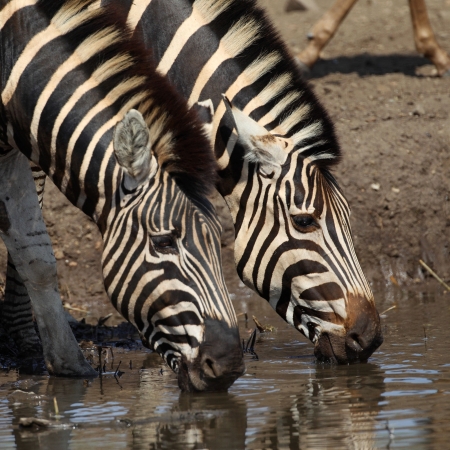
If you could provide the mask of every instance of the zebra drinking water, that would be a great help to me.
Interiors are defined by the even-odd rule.
[[[329,117],[301,76],[297,66],[255,0],[143,0],[139,2],[103,0],[103,4],[114,5],[118,3],[128,8],[128,23],[153,52],[158,61],[158,71],[166,75],[192,106],[210,104],[213,118],[209,128],[219,167],[218,189],[228,204],[235,226],[235,260],[238,272],[243,282],[268,301],[279,314],[314,343],[316,357],[343,363],[366,360],[382,342],[381,326],[373,295],[355,254],[350,228],[350,208],[331,171],[342,155]]]
[[[184,390],[223,390],[228,388],[244,369],[236,318],[223,278],[220,255],[220,225],[206,196],[214,182],[215,162],[200,124],[168,83],[154,71],[154,65],[138,41],[131,39],[122,14],[100,8],[95,0],[2,0],[0,12],[1,99],[0,108],[0,234],[31,299],[42,340],[48,372],[58,375],[92,375],[93,370],[84,359],[63,316],[57,286],[56,263],[42,217],[27,158],[38,164],[67,198],[96,222],[102,234],[104,246],[102,261],[105,288],[113,304],[123,316],[138,328],[144,344],[158,352],[178,375],[179,387]]]

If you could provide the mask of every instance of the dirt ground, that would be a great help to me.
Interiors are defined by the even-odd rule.
[[[357,253],[362,266],[370,281],[379,285],[397,284],[407,288],[424,285],[424,274],[418,261],[421,257],[446,280],[450,281],[449,235],[450,227],[450,123],[449,118],[450,78],[442,79],[435,77],[433,67],[415,51],[407,0],[359,0],[324,53],[323,58],[312,70],[310,83],[334,121],[345,158],[334,172],[352,207],[352,225]],[[94,224],[68,203],[58,191],[48,182],[44,213],[58,262],[61,292],[67,306],[94,311],[92,305],[106,305],[108,301],[103,289],[100,267],[101,241]],[[285,0],[261,0],[292,50],[299,51],[306,45],[306,34],[318,18],[331,4],[333,0],[316,0],[320,11],[284,13]],[[430,19],[440,44],[450,53],[450,0],[427,0]],[[232,232],[229,218],[224,215],[225,231],[224,237],[226,265],[232,265]],[[0,243],[0,285],[6,269],[6,251]]]
[[[450,279],[449,237],[450,225],[450,121],[449,116],[450,78],[441,79],[434,76],[434,66],[416,53],[407,0],[360,0],[349,14],[312,71],[310,81],[316,93],[331,114],[344,152],[344,160],[334,172],[352,207],[352,226],[357,253],[362,266],[370,281],[385,284],[396,282],[407,287],[423,280],[423,272],[418,262],[420,258],[430,264],[446,281]],[[262,4],[268,8],[276,25],[293,51],[300,51],[306,44],[306,34],[321,15],[332,4],[332,0],[315,0],[321,11],[284,13],[285,2],[278,0],[263,0]],[[426,0],[431,23],[438,40],[446,51],[450,53],[450,0]]]

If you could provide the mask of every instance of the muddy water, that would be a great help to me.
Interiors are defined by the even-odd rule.
[[[238,313],[244,311],[277,328],[275,332],[259,335],[256,347],[259,360],[246,355],[247,373],[233,385],[227,394],[180,395],[174,375],[168,371],[158,356],[145,351],[133,352],[117,349],[106,365],[107,373],[100,378],[92,381],[20,376],[12,372],[0,372],[0,449],[6,449],[177,449],[305,449],[342,448],[359,449],[382,448],[448,448],[450,439],[450,294],[445,295],[438,289],[432,292],[415,294],[393,287],[380,293],[378,301],[380,311],[396,305],[383,319],[385,342],[367,364],[338,367],[315,362],[310,344],[298,333],[279,320],[272,310],[242,286],[229,268],[229,284]],[[25,428],[18,426],[21,417],[49,418],[51,426]],[[239,315],[242,336],[247,337],[254,324]],[[113,377],[120,361],[121,378]],[[55,397],[60,415],[55,414]]]

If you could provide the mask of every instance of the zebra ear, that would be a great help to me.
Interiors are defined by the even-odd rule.
[[[156,170],[157,162],[151,151],[151,147],[149,130],[140,112],[132,108],[116,126],[114,132],[113,144],[115,155],[120,166],[124,169],[125,175],[125,187],[130,190],[134,190],[140,185],[144,183]]]
[[[232,114],[235,124],[238,136],[237,142],[243,146],[246,151],[245,159],[250,162],[259,163],[264,172],[272,172],[274,168],[280,168],[286,160],[287,154],[284,150],[286,143],[283,139],[273,135],[263,127],[250,117],[232,105],[230,101],[224,95],[223,98],[228,112]]]

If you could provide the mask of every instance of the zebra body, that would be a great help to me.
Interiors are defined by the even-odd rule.
[[[166,75],[191,106],[210,101],[214,114],[212,123],[208,124],[219,168],[218,189],[228,204],[235,226],[235,259],[238,273],[244,283],[268,301],[283,318],[298,329],[314,343],[317,358],[342,363],[367,359],[382,342],[381,328],[372,293],[355,254],[350,229],[350,208],[330,169],[339,161],[341,153],[331,121],[307,84],[302,80],[296,65],[266,17],[253,0],[146,0],[139,2],[120,1],[121,6],[128,7],[128,22],[158,59],[158,71]],[[114,5],[119,0],[104,0],[103,4]]]
[[[58,374],[82,375],[89,371],[79,352],[75,351],[66,331],[62,339],[57,329],[67,327],[55,306],[52,318],[45,314],[45,296],[51,291],[54,306],[58,299],[55,261],[41,215],[35,189],[20,185],[18,178],[32,179],[24,155],[41,168],[72,203],[81,209],[97,223],[103,237],[102,265],[105,287],[113,304],[140,332],[143,342],[161,355],[178,375],[179,387],[184,390],[226,390],[244,370],[235,314],[223,279],[220,256],[220,225],[206,196],[214,181],[215,163],[200,124],[167,82],[154,71],[154,64],[125,26],[125,16],[112,8],[102,9],[94,0],[2,0],[0,13],[1,89],[0,141],[1,159],[0,233],[31,298],[43,341],[44,353],[49,371]],[[34,216],[33,229],[28,233],[15,212],[16,207]],[[39,276],[24,264],[32,260]],[[46,279],[44,295],[39,290],[42,276]],[[36,236],[46,242],[37,245],[29,236]],[[8,161],[21,161],[20,171]],[[10,194],[16,192],[13,203]]]

